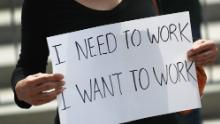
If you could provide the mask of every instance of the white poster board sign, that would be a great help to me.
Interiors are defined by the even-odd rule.
[[[175,112],[188,109],[198,108],[201,106],[194,64],[186,60],[186,53],[192,46],[192,39],[189,15],[187,12],[135,20],[97,27],[50,37],[48,39],[48,43],[54,72],[64,74],[66,83],[64,92],[58,97],[59,113],[61,124],[117,124],[154,116]]]

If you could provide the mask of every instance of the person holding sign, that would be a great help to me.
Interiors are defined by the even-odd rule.
[[[151,0],[136,0],[138,1],[130,0],[76,0],[48,0],[44,1],[40,0],[37,1],[33,0],[24,0],[22,12],[22,44],[20,57],[12,76],[12,86],[14,93],[16,104],[23,108],[29,108],[33,105],[41,105],[49,102],[55,99],[57,95],[63,92],[64,76],[60,74],[51,74],[45,73],[46,69],[48,55],[49,55],[46,37],[85,29],[98,26],[131,20],[155,16],[156,12]],[[213,41],[201,40],[196,42],[192,49],[187,53],[190,60],[195,62],[200,70],[203,66],[214,62],[217,52],[216,46]],[[162,123],[177,124],[175,114],[169,114],[167,115],[159,116],[131,122],[129,124],[148,123],[146,124],[155,123]],[[55,123],[60,123],[57,116]]]

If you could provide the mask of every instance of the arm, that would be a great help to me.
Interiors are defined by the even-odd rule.
[[[51,101],[56,95],[62,91],[60,87],[63,83],[63,76],[58,74],[41,74],[45,73],[47,62],[48,54],[49,54],[47,46],[46,38],[45,17],[44,13],[45,13],[44,7],[40,4],[38,4],[42,2],[29,0],[24,0],[22,11],[22,32],[21,47],[21,51],[18,62],[12,76],[11,81],[12,88],[14,92],[14,98],[17,105],[23,108],[28,108],[32,105],[38,105],[42,104],[46,102],[45,99]],[[53,88],[58,89],[53,92],[48,94],[42,92]],[[44,94],[47,98],[43,99],[44,102],[39,102],[39,99],[43,97]],[[59,86],[55,82],[61,82]],[[57,91],[59,88],[59,92]]]
[[[206,86],[207,77],[204,70],[203,66],[208,65],[214,63],[215,60],[217,56],[217,48],[214,42],[213,41],[205,40],[199,40],[195,42],[192,48],[192,49],[189,50],[187,54],[188,59],[195,62],[196,66],[196,71],[198,83],[199,90],[200,96],[201,97],[203,96],[204,92],[205,84]],[[186,115],[192,112],[192,110],[188,110],[180,112],[181,115]]]

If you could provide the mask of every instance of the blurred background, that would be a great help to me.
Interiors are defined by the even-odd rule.
[[[27,123],[35,124],[53,124],[53,120],[55,115],[57,105],[55,101],[45,105],[37,107],[32,107],[29,111],[22,109],[18,108],[14,103],[12,90],[10,88],[10,77],[15,64],[18,57],[20,46],[20,37],[21,24],[21,10],[22,0],[0,0],[0,124],[29,124]],[[208,84],[205,90],[205,94],[202,100],[202,117],[204,124],[220,124],[220,54],[219,54],[216,62],[213,66],[205,67],[208,77]],[[202,32],[202,37],[209,39],[214,40],[220,50],[220,0],[200,0],[202,5],[203,17],[203,23],[201,28]],[[50,72],[50,65],[49,70]]]

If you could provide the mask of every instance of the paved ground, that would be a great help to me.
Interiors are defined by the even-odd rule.
[[[220,119],[216,120],[205,120],[203,124],[220,124]]]

